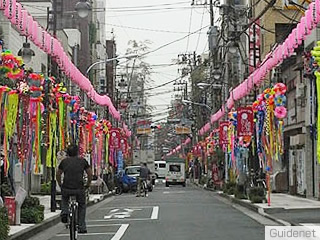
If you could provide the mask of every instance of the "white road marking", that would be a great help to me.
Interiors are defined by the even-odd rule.
[[[84,234],[78,233],[78,235],[82,236],[86,236],[101,235],[113,235],[117,233],[115,232],[105,232],[103,233],[88,233]],[[57,234],[57,236],[62,237],[66,236],[70,236],[69,232],[68,234]]]
[[[164,191],[163,194],[183,194],[187,191]]]
[[[151,218],[128,218],[120,219],[122,218],[118,218],[116,219],[112,219],[92,220],[86,221],[89,222],[106,222],[119,221],[123,221],[121,220],[126,221],[150,221]]]
[[[109,212],[112,213],[119,211],[119,209],[113,209]]]
[[[123,210],[129,209],[138,210],[142,210],[144,208],[151,208],[154,206],[138,206],[140,207],[136,206],[129,206]],[[107,207],[103,208],[98,208],[101,210],[109,210],[114,208],[111,207]]]
[[[131,214],[135,211],[139,211],[143,209],[134,209],[126,208],[122,210],[125,210],[121,212],[117,212],[121,209],[114,209],[109,212],[109,215],[105,215],[104,218],[105,219],[118,218],[120,219],[127,218],[131,217]]]
[[[115,235],[113,236],[111,240],[120,240],[129,226],[129,224],[122,224]]]
[[[101,227],[116,226],[120,226],[123,224],[105,224],[103,225],[100,224],[96,225],[87,225],[87,229],[89,227]]]
[[[151,219],[158,219],[159,207],[160,206],[157,206],[153,207],[152,216],[151,214]]]

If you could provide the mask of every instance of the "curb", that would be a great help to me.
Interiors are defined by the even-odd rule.
[[[59,223],[60,221],[60,217],[61,216],[57,215],[50,218],[49,218],[38,224],[36,224],[30,227],[18,232],[14,234],[9,236],[9,240],[24,240],[34,236],[42,231],[55,225]],[[97,201],[91,201],[87,203],[87,207],[89,207],[98,203],[113,195],[113,191],[112,193],[108,193],[104,194],[101,198],[97,199],[94,199]]]
[[[288,222],[281,219],[279,219],[265,212],[264,209],[257,206],[249,202],[244,201],[236,198],[232,197],[229,195],[222,193],[221,193],[218,195],[227,199],[233,203],[235,203],[241,206],[256,212],[264,217],[277,223],[284,226],[300,226],[293,222]]]
[[[268,219],[273,221],[283,226],[302,226],[301,224],[290,221],[290,222],[280,219],[277,218],[265,212],[264,209],[255,205],[250,202],[248,202],[232,197],[231,196],[224,193],[217,193],[219,196],[224,198],[228,200],[233,203],[237,204],[248,209],[257,213]],[[209,191],[216,192],[215,190],[203,187],[198,185],[198,187],[202,188],[205,190]]]

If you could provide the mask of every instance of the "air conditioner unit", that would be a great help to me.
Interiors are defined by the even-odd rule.
[[[304,98],[305,96],[305,84],[303,83],[299,83],[298,85],[297,83],[296,90],[296,98],[299,99]]]

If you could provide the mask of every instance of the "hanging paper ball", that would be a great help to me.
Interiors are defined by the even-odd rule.
[[[286,103],[286,98],[285,96],[281,94],[281,95],[276,96],[275,98],[275,102],[276,106],[284,106]]]
[[[97,115],[93,115],[92,118],[93,120],[97,120]]]
[[[274,111],[274,114],[277,118],[282,119],[286,117],[287,113],[287,111],[285,107],[281,106],[277,107],[276,107]]]
[[[259,94],[257,98],[258,101],[262,102],[264,99],[264,94]]]
[[[271,169],[268,165],[266,168],[266,171],[270,171]]]
[[[281,83],[276,83],[278,84],[275,84],[274,88],[273,88],[276,93],[285,94],[287,89],[285,84]]]
[[[236,120],[237,116],[237,112],[234,112],[233,115],[233,116]]]
[[[252,105],[253,111],[256,112],[258,111],[259,102],[257,101],[255,101]]]

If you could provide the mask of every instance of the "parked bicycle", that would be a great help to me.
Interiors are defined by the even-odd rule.
[[[249,197],[250,191],[250,189],[257,187],[262,188],[266,194],[267,188],[267,186],[265,178],[263,173],[261,173],[258,171],[254,172],[254,171],[252,168],[250,172],[249,173],[249,177],[248,175],[247,180],[245,184],[245,192],[248,197]]]

